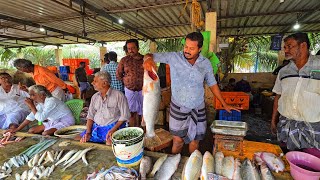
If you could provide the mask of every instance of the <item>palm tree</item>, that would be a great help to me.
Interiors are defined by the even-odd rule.
[[[6,69],[12,67],[9,64],[10,61],[14,59],[17,55],[17,50],[15,49],[9,49],[5,48],[7,49],[0,49],[0,68],[4,68]]]
[[[31,61],[35,64],[37,64],[43,66],[49,66],[56,65],[55,56],[54,50],[50,48],[32,47],[27,47],[23,49],[22,48],[23,55],[24,53],[24,58],[25,58]]]

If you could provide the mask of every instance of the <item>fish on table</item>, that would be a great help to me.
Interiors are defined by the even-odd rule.
[[[156,174],[155,176],[155,180],[169,180],[173,174],[174,174],[178,167],[179,163],[181,159],[181,155],[179,154],[178,154],[171,156],[167,157],[163,164],[162,164],[160,168]]]
[[[181,179],[186,180],[190,180],[199,179],[201,171],[201,169],[203,158],[201,153],[199,150],[195,150],[190,156],[186,162],[184,167],[183,170]]]
[[[207,151],[206,151],[204,155],[203,156],[203,161],[201,169],[201,174],[200,179],[203,180],[209,180],[208,174],[211,173],[209,174],[214,174],[214,159],[211,153]]]
[[[284,171],[285,167],[285,165],[281,158],[272,153],[266,152],[257,152],[254,154],[254,158],[260,166],[264,161],[270,169],[278,173]]]

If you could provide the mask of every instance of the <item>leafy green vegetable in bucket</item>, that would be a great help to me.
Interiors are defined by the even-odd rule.
[[[142,132],[138,130],[134,129],[130,129],[130,130],[123,131],[120,133],[115,135],[114,138],[116,140],[128,140],[138,137],[142,135]]]

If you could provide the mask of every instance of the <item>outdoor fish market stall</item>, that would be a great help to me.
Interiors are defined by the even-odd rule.
[[[48,179],[61,179],[65,180],[70,179],[85,179],[87,175],[99,170],[103,168],[106,170],[113,166],[117,166],[117,162],[111,147],[103,144],[87,143],[80,144],[78,141],[71,140],[59,138],[41,136],[18,132],[16,135],[19,136],[25,136],[26,138],[22,141],[8,144],[1,148],[0,159],[0,164],[1,166],[11,158],[17,156],[31,146],[36,144],[40,142],[40,140],[45,140],[52,139],[57,140],[54,144],[43,151],[42,153],[46,151],[52,151],[56,152],[64,150],[63,155],[59,158],[61,159],[69,152],[72,150],[83,150],[87,148],[93,148],[86,153],[86,159],[88,163],[87,167],[81,159],[73,164],[69,167],[64,170],[65,166],[61,163],[54,168]],[[24,171],[32,169],[26,163],[19,167],[12,166],[11,176],[5,178],[8,179],[15,179],[15,174],[18,173],[22,175]],[[184,163],[187,159],[187,157],[181,157],[181,159],[177,171],[176,170],[172,177],[174,179],[180,179]],[[153,162],[164,155],[164,153],[160,153],[148,151],[143,152],[147,156],[151,157]],[[46,167],[50,167],[58,162],[54,159],[54,163],[50,162],[43,165]],[[0,134],[4,134],[4,131],[0,129]],[[35,167],[40,160],[37,160]],[[140,169],[138,167],[136,170]],[[45,160],[42,161],[45,163]]]
[[[47,174],[49,179],[84,179],[89,175],[102,169],[107,170],[113,166],[117,166],[117,162],[115,156],[111,147],[102,144],[86,143],[81,144],[77,141],[67,139],[51,137],[47,137],[19,132],[15,135],[27,137],[25,139],[19,142],[15,142],[8,144],[1,148],[0,160],[0,164],[5,166],[5,162],[10,163],[10,158],[19,156],[29,148],[36,144],[39,146],[40,142],[48,141],[49,143],[45,145],[42,152],[36,153],[33,151],[38,148],[25,153],[29,155],[34,153],[33,159],[27,161],[19,167],[12,165],[12,169],[11,176],[5,178],[8,179],[16,179],[17,172],[22,180],[22,178],[24,171],[34,169],[34,174],[41,168],[48,167]],[[192,177],[192,172],[197,170],[198,166],[199,171],[194,174],[200,173],[202,162],[202,156],[200,152],[196,151],[198,153],[193,153],[190,157],[190,162],[188,162],[188,157],[181,157],[177,170],[174,173],[171,179],[181,179],[184,166],[186,166],[185,172],[187,172],[188,167],[192,167],[194,169],[191,173],[185,173],[182,177]],[[80,155],[85,154],[85,158],[88,163],[88,166],[80,158],[72,164],[62,162],[65,158],[69,154],[73,151],[74,155],[77,155],[76,149]],[[247,146],[258,146],[257,150],[260,150],[267,146],[263,143],[244,141],[244,156],[248,156],[254,148],[247,148]],[[276,179],[292,179],[290,175],[288,164],[283,157],[286,166],[283,172],[276,173],[272,171],[272,173]],[[144,156],[149,156],[152,160],[151,168],[157,159],[161,159],[167,154],[148,151],[144,151]],[[217,153],[212,156],[216,161],[222,153]],[[203,163],[207,162],[207,152],[203,157]],[[221,176],[216,176],[215,174],[214,179],[226,179]],[[223,167],[225,162],[221,160],[221,165],[220,169]],[[224,156],[230,158],[230,154],[226,153]],[[85,150],[87,151],[81,154],[81,150]],[[139,172],[139,167],[136,167],[137,172]],[[48,176],[49,170],[53,171]],[[219,169],[215,163],[215,168]],[[1,135],[4,131],[0,130]],[[239,157],[242,162],[243,158]],[[281,151],[280,147],[277,151]],[[49,158],[53,158],[52,162]],[[38,167],[40,168],[35,168],[31,166]]]

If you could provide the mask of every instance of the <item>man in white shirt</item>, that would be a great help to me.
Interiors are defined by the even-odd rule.
[[[276,95],[274,102],[271,126],[273,133],[277,132],[278,140],[286,144],[288,150],[292,150],[310,148],[320,149],[320,78],[312,75],[313,72],[320,72],[320,61],[317,56],[312,56],[309,52],[310,43],[306,33],[296,33],[291,35],[290,35],[284,39],[284,49],[286,58],[290,59],[290,63],[281,69],[278,74],[273,91]]]
[[[20,89],[19,85],[15,84],[12,83],[12,77],[7,73],[0,73],[0,125],[0,129],[16,128],[25,118],[30,112],[30,110],[23,101],[30,96],[27,92]]]
[[[75,124],[75,121],[71,111],[65,104],[65,103],[54,97],[52,95],[44,86],[38,85],[34,85],[29,88],[29,95],[31,96],[24,101],[31,110],[31,112],[19,127],[14,129],[8,130],[10,132],[15,132],[19,131],[29,124],[31,121],[38,120],[44,124],[30,128],[28,132],[36,134],[42,133],[42,135],[53,135],[55,131],[65,127],[67,127]]]

